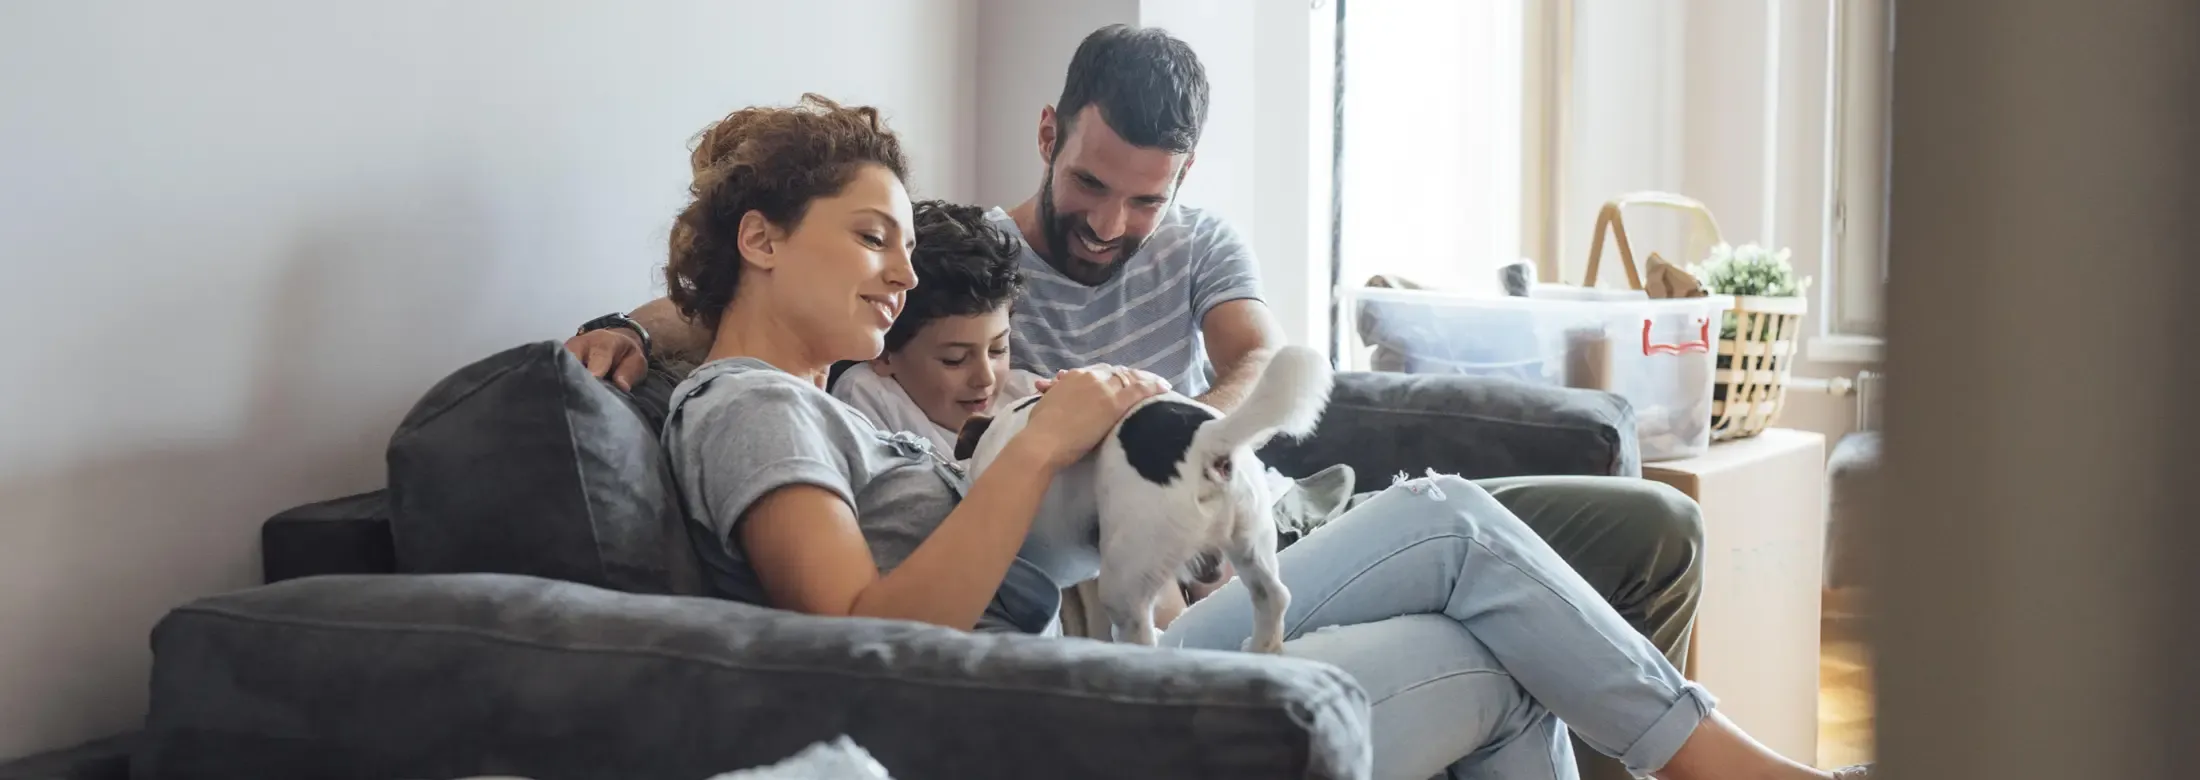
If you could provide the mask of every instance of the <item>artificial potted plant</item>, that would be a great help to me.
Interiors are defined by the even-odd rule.
[[[1710,294],[1734,296],[1734,303],[1723,316],[1712,405],[1714,440],[1742,438],[1758,434],[1778,419],[1802,335],[1801,321],[1808,310],[1807,292],[1811,279],[1797,276],[1789,260],[1791,253],[1786,247],[1773,252],[1754,243],[1733,246],[1722,242],[1713,247],[1706,258],[1688,269]]]

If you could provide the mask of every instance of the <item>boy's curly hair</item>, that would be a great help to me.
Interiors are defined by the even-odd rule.
[[[694,173],[690,202],[678,216],[670,232],[669,258],[665,271],[669,298],[685,318],[713,329],[738,288],[743,260],[737,245],[740,221],[750,211],[758,211],[773,224],[790,229],[801,221],[812,201],[840,193],[863,165],[876,163],[906,181],[908,165],[896,135],[884,125],[876,108],[846,107],[816,94],[805,94],[794,107],[753,107],[737,110],[702,131],[690,158]]]
[[[941,318],[989,313],[1009,304],[1021,290],[1025,279],[1019,270],[1020,244],[1007,232],[992,224],[979,207],[926,199],[914,205],[916,248],[911,260],[920,283],[907,293],[904,309],[884,337],[885,351],[898,352],[926,325]]]

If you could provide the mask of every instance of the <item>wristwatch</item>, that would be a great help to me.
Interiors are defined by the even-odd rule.
[[[641,344],[645,359],[652,355],[652,340],[646,329],[638,322],[624,313],[614,312],[590,320],[582,324],[575,335],[607,328],[622,328],[629,329],[637,335]]]

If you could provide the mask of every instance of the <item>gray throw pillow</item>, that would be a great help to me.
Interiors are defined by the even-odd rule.
[[[498,573],[532,575],[631,592],[700,594],[702,587],[671,474],[656,435],[673,382],[667,373],[654,372],[630,394],[594,377],[557,341],[545,341],[512,348],[460,369],[431,388],[400,424],[388,447],[389,507],[397,570],[404,573]]]

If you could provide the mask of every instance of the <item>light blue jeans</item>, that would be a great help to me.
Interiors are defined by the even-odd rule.
[[[1716,704],[1707,691],[1687,680],[1533,532],[1480,487],[1455,476],[1402,481],[1286,548],[1279,556],[1283,579],[1291,591],[1286,654],[1329,662],[1356,677],[1371,701],[1374,777],[1421,779],[1431,777],[1571,780],[1577,776],[1568,731],[1644,776],[1666,763]],[[1235,580],[1185,612],[1164,632],[1161,645],[1236,650],[1250,634],[1250,597]]]

